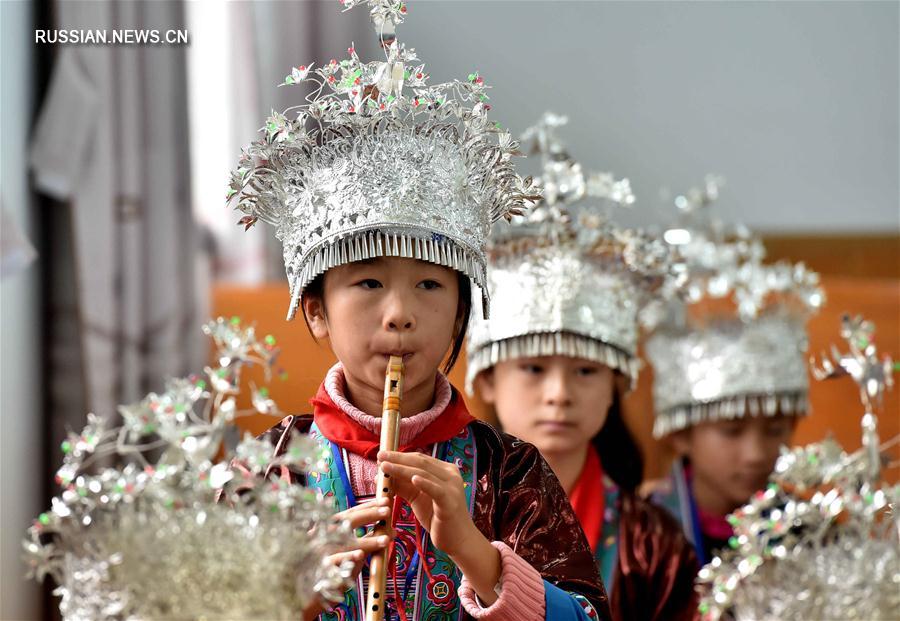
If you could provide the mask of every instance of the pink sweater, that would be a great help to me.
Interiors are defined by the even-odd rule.
[[[491,543],[501,554],[500,597],[490,607],[482,607],[474,591],[464,575],[459,591],[460,600],[467,613],[477,619],[492,621],[542,621],[545,616],[545,605],[543,580],[540,574],[503,542],[496,541]],[[439,373],[436,378],[435,401],[429,410],[402,419],[400,425],[400,443],[407,444],[443,413],[450,401],[452,394],[451,386],[445,376]],[[345,397],[346,385],[342,367],[340,362],[330,369],[325,380],[325,388],[334,403],[345,413],[358,423],[376,434],[380,433],[381,419],[366,414],[351,404]],[[351,485],[357,497],[373,496],[375,492],[376,462],[351,453],[348,466]]]

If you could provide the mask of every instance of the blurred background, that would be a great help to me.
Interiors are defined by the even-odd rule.
[[[333,359],[328,349],[311,342],[302,323],[284,323],[288,299],[279,245],[264,225],[245,233],[223,199],[230,169],[271,110],[301,102],[303,91],[276,87],[294,66],[344,57],[352,41],[362,58],[376,58],[374,39],[365,8],[342,14],[338,1],[289,2],[8,0],[0,2],[2,80],[0,285],[2,354],[0,428],[2,550],[0,619],[51,618],[54,606],[37,585],[23,579],[19,540],[32,519],[49,503],[65,430],[81,428],[87,411],[114,417],[117,405],[162,388],[164,378],[201,370],[210,351],[198,327],[210,315],[236,315],[278,338],[288,379],[270,388],[285,411],[301,411]],[[492,115],[517,136],[549,109],[570,117],[561,134],[584,167],[629,177],[638,203],[617,217],[624,224],[662,228],[676,217],[671,199],[714,172],[728,179],[715,210],[724,221],[743,222],[764,236],[770,258],[803,261],[821,273],[830,302],[809,326],[811,354],[837,341],[841,312],[862,313],[877,322],[879,349],[900,358],[900,6],[895,2],[618,2],[412,1],[398,38],[418,51],[435,83],[478,71],[491,86]],[[833,432],[848,449],[859,446],[857,388],[846,380],[812,387],[813,414],[798,427],[797,442],[808,442]],[[187,44],[117,45],[36,43],[35,31],[126,29],[187,30]],[[667,449],[650,441],[652,373],[645,373],[627,404],[629,422],[647,452],[647,476],[658,476],[667,465]],[[897,394],[887,399],[883,438],[900,432]],[[537,162],[522,162],[525,172],[537,173]],[[453,377],[461,386],[462,364]]]

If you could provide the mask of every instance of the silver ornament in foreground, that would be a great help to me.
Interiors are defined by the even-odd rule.
[[[249,414],[282,416],[265,388],[251,388],[252,409],[242,412],[235,407],[244,366],[262,364],[268,380],[278,350],[272,336],[258,341],[253,328],[219,318],[203,327],[216,345],[218,366],[206,369],[204,376],[170,380],[162,394],[152,393],[137,403],[120,407],[122,426],[112,427],[93,413],[80,434],[71,433],[63,444],[64,462],[55,478],[62,489],[49,510],[36,519],[23,546],[30,575],[42,580],[49,575],[54,580],[62,617],[68,621],[107,619],[294,619],[315,597],[338,602],[347,586],[352,564],[323,564],[324,557],[350,538],[347,527],[332,522],[333,507],[307,488],[278,479],[268,480],[263,476],[268,467],[288,468],[302,474],[318,467],[322,455],[317,445],[306,437],[296,439],[282,457],[274,458],[271,445],[249,436],[238,442],[235,418]]]
[[[848,454],[832,438],[804,447],[783,450],[767,488],[728,518],[735,532],[728,549],[701,570],[697,583],[702,596],[700,611],[704,621],[727,619],[742,621],[839,619],[865,621],[900,619],[900,485],[889,485],[880,480],[882,451],[899,439],[879,445],[875,414],[870,400],[864,398],[865,412],[862,421],[862,449]],[[864,395],[878,395],[891,386],[893,366],[889,358],[878,359],[871,337],[873,327],[866,321],[845,317],[842,333],[852,349],[847,355],[834,354],[838,365],[828,361],[816,374],[822,378],[850,374],[857,380]],[[836,371],[838,366],[848,373]]]

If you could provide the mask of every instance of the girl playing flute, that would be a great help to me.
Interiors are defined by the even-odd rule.
[[[367,578],[366,556],[391,548],[385,606],[388,619],[513,619],[517,621],[608,618],[608,604],[587,543],[563,491],[536,449],[471,418],[459,393],[445,378],[461,350],[470,313],[472,285],[485,288],[484,243],[492,222],[520,211],[534,195],[509,163],[517,145],[488,121],[483,79],[474,73],[465,81],[431,87],[413,52],[394,41],[390,32],[405,13],[405,4],[371,1],[371,5],[387,56],[384,62],[362,63],[351,47],[347,61],[295,68],[286,84],[313,82],[316,88],[308,104],[269,118],[262,138],[246,150],[230,189],[247,227],[260,219],[275,226],[282,243],[291,296],[289,319],[300,309],[314,337],[326,340],[339,361],[321,382],[310,416],[289,416],[267,433],[277,451],[283,451],[293,434],[308,433],[327,450],[327,466],[305,482],[333,499],[340,515],[354,527],[367,527],[385,519],[392,507],[372,500],[378,468],[390,476],[400,501],[393,535],[358,537],[354,548],[335,557],[356,561],[357,585],[336,608],[305,610],[306,619],[362,619]],[[398,452],[378,452],[385,370],[390,356],[401,356],[405,367]]]

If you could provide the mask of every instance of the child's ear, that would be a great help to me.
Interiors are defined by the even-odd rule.
[[[313,336],[317,339],[326,339],[329,335],[325,312],[325,308],[322,297],[317,295],[309,295],[303,297],[302,302],[306,321]]]
[[[495,404],[495,385],[493,367],[478,374],[474,380],[474,385],[476,392],[486,404]]]
[[[677,431],[670,435],[669,440],[670,443],[679,456],[683,457],[689,455],[691,447],[691,430],[689,428]]]

